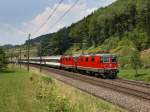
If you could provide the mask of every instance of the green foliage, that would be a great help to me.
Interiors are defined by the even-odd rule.
[[[132,80],[142,81],[150,83],[150,69],[138,69],[138,75],[135,75],[135,70],[131,69],[121,69],[118,75],[119,77],[127,79]]]
[[[59,95],[55,89],[56,89],[54,83],[51,78],[45,77],[41,77],[37,75],[38,76],[31,76],[32,78],[32,82],[35,86],[36,83],[36,90],[35,88],[36,93],[36,97],[37,101],[41,104],[43,104],[43,102],[46,102],[45,106],[47,106],[47,112],[70,112],[72,109],[71,105],[69,104],[69,100],[66,98],[64,98],[60,96]],[[36,78],[37,77],[39,78]]]
[[[68,35],[68,30],[65,28],[62,29],[58,31],[58,32],[51,35],[52,34],[48,35],[45,35],[45,40],[44,38],[41,42],[42,46],[42,55],[58,55],[58,54],[60,55],[64,53],[72,44],[70,37]],[[37,54],[39,55],[40,53],[38,52]]]
[[[141,68],[142,65],[140,57],[140,54],[138,50],[134,50],[132,53],[131,59],[130,63],[131,61],[131,65],[136,72],[136,75],[138,75],[138,69]]]
[[[119,45],[118,44],[120,41],[119,37],[112,37],[110,38],[105,40],[101,46],[100,47],[104,50],[109,51],[113,49],[116,49]]]
[[[143,66],[143,68],[150,68],[150,49],[149,49],[142,51],[141,55],[141,59]]]
[[[7,64],[7,59],[4,51],[2,51],[4,50],[0,48],[0,71],[6,68]]]

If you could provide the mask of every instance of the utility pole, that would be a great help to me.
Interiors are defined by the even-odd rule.
[[[15,62],[15,52],[14,48],[15,50],[15,46],[12,50],[12,59],[13,61],[12,68],[14,68]]]
[[[27,47],[28,45],[27,50],[27,54],[28,64],[27,69],[29,73],[30,70],[30,62],[29,64],[30,56],[30,38],[31,34],[29,34],[28,39]]]
[[[21,60],[22,56],[21,58],[22,53],[21,48],[20,46],[20,60],[19,58],[20,70],[21,68]]]
[[[40,72],[42,72],[42,44],[40,40]]]
[[[11,51],[10,50],[11,54],[11,66],[13,69],[13,47]]]

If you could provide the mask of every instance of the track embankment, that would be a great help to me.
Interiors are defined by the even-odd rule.
[[[57,69],[55,69],[47,67],[42,67],[43,71],[44,72],[54,78],[81,90],[99,98],[105,100],[121,107],[129,111],[134,112],[150,112],[150,86],[145,84],[141,84],[125,80],[119,79],[112,80],[96,78],[97,77],[91,77],[86,75],[82,75],[78,73],[75,73]],[[40,68],[39,67],[38,65],[32,65],[32,67]]]

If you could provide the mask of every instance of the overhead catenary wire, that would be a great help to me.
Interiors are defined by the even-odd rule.
[[[34,35],[36,35],[36,33],[38,33],[47,23],[52,17],[60,6],[61,4],[64,0],[60,0],[56,7],[54,8],[50,15],[49,15],[44,23],[40,25],[39,29],[36,30]]]
[[[71,7],[58,19],[55,23],[51,25],[52,27],[51,28],[55,27],[67,14],[68,13],[73,9],[78,2],[80,0],[76,0],[72,5],[73,6],[69,6]]]
[[[78,2],[80,0],[76,0],[64,14],[53,24],[51,25],[52,27],[51,28],[55,27],[67,14],[68,13],[73,9]],[[60,0],[60,1],[51,14],[47,19],[40,27],[36,32],[39,32],[47,23],[56,11],[59,7],[60,5],[63,1],[64,0]],[[33,34],[33,36],[34,36],[34,35]]]

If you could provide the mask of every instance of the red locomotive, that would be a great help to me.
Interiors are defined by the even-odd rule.
[[[104,78],[116,78],[118,72],[119,72],[118,68],[117,59],[115,55],[107,54],[97,54],[95,55],[89,55],[73,56],[62,56],[60,59],[60,64],[63,69],[66,69],[80,72],[84,72],[94,75],[98,76],[102,76]]]

